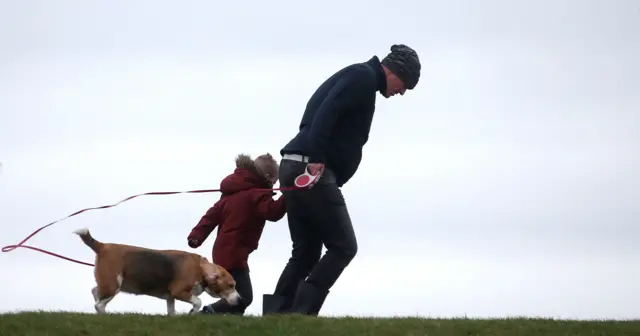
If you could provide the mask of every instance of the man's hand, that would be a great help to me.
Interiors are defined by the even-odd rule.
[[[307,166],[308,170],[311,175],[317,176],[321,176],[322,172],[323,173],[325,165],[322,163],[309,163]]]
[[[191,248],[195,248],[199,247],[201,243],[197,239],[193,238],[188,238],[188,244]]]
[[[320,179],[322,174],[323,174],[325,166],[323,163],[311,163],[307,165],[306,170],[308,174],[315,176],[315,177],[312,182],[309,183],[308,188],[312,188]]]

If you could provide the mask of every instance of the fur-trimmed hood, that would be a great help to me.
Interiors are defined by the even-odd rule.
[[[261,188],[272,188],[272,184],[265,178],[257,167],[254,160],[249,155],[243,154],[239,154],[235,159],[236,168],[233,173],[229,175],[221,181],[220,186],[221,192],[227,195],[250,189]]]
[[[257,167],[254,160],[252,159],[250,155],[244,154],[239,154],[236,158],[235,162],[237,170],[238,169],[245,169],[250,171],[256,175],[257,177],[264,178],[262,174]]]

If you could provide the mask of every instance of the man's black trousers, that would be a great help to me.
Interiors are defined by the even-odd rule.
[[[337,185],[335,176],[331,169],[326,167],[319,181],[310,189],[283,191],[285,199],[290,236],[293,244],[292,254],[279,279],[273,295],[265,295],[264,300],[263,313],[287,312],[317,315],[320,310],[329,291],[357,253],[357,242],[346,204],[341,191]],[[294,179],[305,171],[307,163],[284,159],[281,162],[279,175],[281,187],[290,187],[294,185]],[[321,259],[323,245],[328,249]]]

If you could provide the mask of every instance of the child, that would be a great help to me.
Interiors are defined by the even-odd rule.
[[[227,269],[236,281],[236,289],[242,298],[237,305],[231,306],[222,299],[203,308],[201,312],[211,314],[215,313],[244,314],[246,308],[251,304],[253,297],[253,290],[249,274],[248,257],[257,248],[266,220],[275,222],[284,217],[286,211],[283,196],[276,200],[272,198],[275,192],[261,189],[271,189],[278,179],[279,165],[268,152],[252,160],[250,156],[241,154],[236,157],[236,170],[220,182],[221,197],[204,215],[188,236],[188,245],[193,248],[199,247],[214,229],[218,227],[217,237],[214,243],[212,254],[213,262]]]

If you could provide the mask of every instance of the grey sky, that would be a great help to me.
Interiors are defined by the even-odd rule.
[[[387,54],[392,43],[406,43],[418,51],[423,65],[422,79],[414,91],[386,100],[379,96],[372,131],[361,168],[344,190],[359,241],[359,253],[335,286],[324,307],[322,315],[372,315],[491,316],[524,315],[588,318],[635,317],[640,296],[640,249],[637,245],[640,215],[640,131],[640,5],[634,1],[407,1],[398,6],[382,1],[353,2],[325,1],[321,7],[293,1],[238,3],[143,1],[78,1],[7,1],[0,3],[0,135],[0,236],[2,245],[13,244],[38,227],[82,208],[107,204],[141,192],[214,188],[233,168],[233,156],[239,152],[275,154],[294,134],[306,101],[321,81],[343,66]],[[32,240],[34,245],[91,262],[93,255],[71,231],[87,226],[97,239],[160,248],[186,249],[186,235],[218,194],[142,197],[113,209],[86,213],[50,227]],[[26,250],[0,255],[0,269],[10,270],[15,285],[0,287],[0,311],[44,309],[93,311],[90,289],[93,283],[92,269]],[[266,228],[258,251],[250,257],[255,299],[248,313],[260,313],[261,294],[271,292],[291,250],[285,219]],[[108,310],[165,313],[165,304],[157,299],[121,295],[109,305]],[[196,251],[210,258],[211,239]]]

